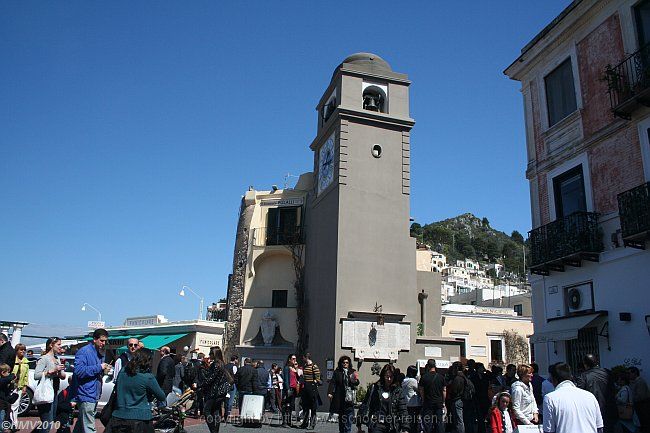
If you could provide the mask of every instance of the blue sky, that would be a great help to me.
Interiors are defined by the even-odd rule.
[[[127,316],[162,314],[173,320],[195,318],[199,299],[178,296],[181,284],[188,284],[208,302],[225,295],[227,278],[231,266],[236,221],[240,197],[250,184],[261,190],[284,183],[283,175],[310,171],[313,158],[308,148],[317,128],[315,107],[335,68],[349,53],[374,51],[411,78],[411,115],[417,122],[412,134],[412,214],[421,224],[468,212],[487,217],[498,230],[527,232],[530,222],[522,108],[519,85],[502,74],[526,43],[569,4],[569,0],[508,0],[499,2],[399,2],[379,1],[323,2],[288,1],[102,2],[75,1],[63,2],[9,1],[0,3],[0,240],[0,318],[80,327],[97,315],[79,310],[83,301],[98,307],[109,324],[120,324]]]

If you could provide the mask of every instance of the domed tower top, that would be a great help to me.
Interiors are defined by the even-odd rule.
[[[383,58],[373,53],[362,52],[353,54],[347,57],[342,63],[346,63],[365,66],[374,69],[382,69],[389,72],[392,72],[392,69],[388,63]]]
[[[344,59],[342,63],[336,68],[331,79],[333,80],[339,70],[350,71],[356,72],[369,75],[381,76],[401,80],[406,80],[407,78],[406,74],[401,74],[394,72],[388,62],[381,57],[373,53],[363,52],[359,52],[351,55]]]
[[[409,115],[409,104],[408,87],[410,83],[406,74],[394,72],[389,63],[381,57],[373,53],[365,52],[358,52],[347,57],[335,68],[331,81],[316,107],[319,114],[318,130],[328,130],[331,119],[335,113],[347,115],[354,111],[355,115],[377,119],[378,115],[383,116],[384,122],[390,117],[392,122],[405,123],[409,128],[413,126],[413,120]]]

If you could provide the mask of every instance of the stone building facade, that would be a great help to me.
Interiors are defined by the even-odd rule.
[[[599,355],[601,364],[609,367],[619,364],[647,367],[650,360],[650,304],[645,302],[650,254],[646,249],[650,222],[649,186],[650,176],[650,111],[647,96],[650,83],[648,43],[650,39],[650,1],[615,1],[575,0],[523,49],[520,55],[504,72],[507,76],[520,82],[524,103],[528,163],[525,174],[529,181],[532,219],[530,264],[533,305],[535,356],[542,369],[557,361],[567,361],[575,368],[583,355],[590,352]]]

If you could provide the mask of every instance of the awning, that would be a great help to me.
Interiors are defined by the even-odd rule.
[[[607,312],[600,312],[591,314],[553,320],[545,324],[543,331],[537,332],[530,336],[530,343],[545,343],[553,341],[561,341],[577,339],[579,330],[587,327],[603,316],[607,316]]]
[[[134,334],[120,335],[109,335],[108,339],[111,340],[119,340],[123,339],[136,338],[140,339],[142,337],[142,333],[138,334]],[[83,339],[86,341],[92,341],[93,337],[91,336],[89,336]]]
[[[188,333],[183,333],[179,334],[155,335],[149,335],[145,337],[140,340],[144,345],[145,348],[154,350],[162,347],[170,343],[188,335]]]

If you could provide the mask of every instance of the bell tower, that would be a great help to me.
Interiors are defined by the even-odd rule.
[[[343,319],[373,311],[374,305],[382,305],[384,313],[402,317],[404,321],[418,323],[417,285],[415,267],[415,241],[409,236],[410,198],[410,131],[415,121],[409,117],[409,80],[405,74],[394,72],[387,62],[375,54],[359,53],[348,57],[335,69],[330,83],[317,106],[318,120],[316,136],[310,146],[314,153],[314,189],[308,204],[305,273],[308,348],[323,370],[325,359],[336,359],[344,353],[355,359],[354,353],[342,348],[341,336]]]

